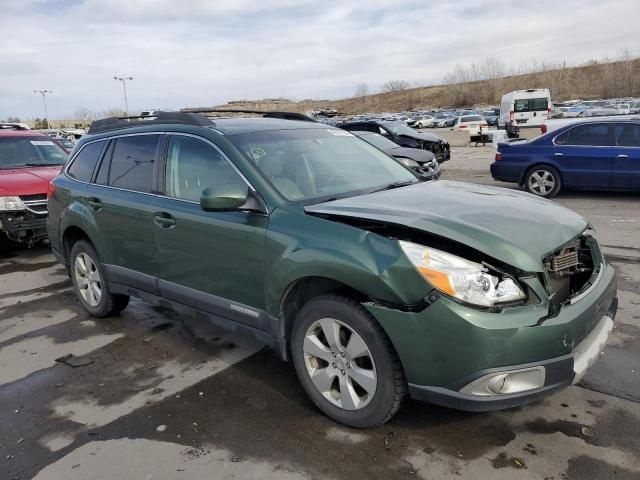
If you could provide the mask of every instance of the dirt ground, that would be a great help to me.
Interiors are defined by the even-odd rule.
[[[275,353],[249,340],[135,300],[120,317],[94,321],[82,310],[71,289],[70,281],[46,247],[0,254],[0,479],[54,480],[95,479],[336,479],[340,480],[413,478],[434,479],[640,479],[640,198],[639,194],[583,193],[563,193],[555,200],[583,214],[595,226],[600,243],[618,271],[620,308],[607,349],[579,386],[571,387],[540,402],[520,408],[483,414],[465,413],[408,400],[392,422],[372,430],[345,429],[321,415],[303,393],[291,365],[278,360]],[[453,160],[443,165],[443,178],[495,185],[487,169],[495,152],[489,147],[454,148]],[[70,353],[90,364],[74,368],[54,360]]]

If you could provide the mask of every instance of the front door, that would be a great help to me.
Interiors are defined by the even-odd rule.
[[[557,164],[561,172],[563,184],[569,187],[584,188],[602,188],[610,185],[613,151],[613,135],[609,123],[587,123],[567,130],[555,138],[556,147],[550,150],[551,162]]]
[[[203,211],[199,203],[202,191],[209,187],[236,182],[248,187],[246,182],[223,153],[209,141],[188,135],[173,134],[169,136],[164,173],[164,195],[155,198],[153,204],[154,235],[156,240],[159,288],[165,298],[266,330],[268,321],[264,314],[264,271],[265,239],[268,216],[244,211],[210,212]]]
[[[615,126],[616,145],[613,157],[612,180],[611,185],[615,187],[634,189],[640,189],[640,124],[634,123],[620,123]]]
[[[122,283],[153,293],[155,289],[155,266],[153,232],[151,217],[151,204],[157,152],[161,135],[154,134],[121,136],[111,141],[96,174],[95,183],[88,184],[85,191],[84,202],[87,206],[84,219],[97,234],[95,240],[98,244],[97,248],[111,281],[117,283]]]

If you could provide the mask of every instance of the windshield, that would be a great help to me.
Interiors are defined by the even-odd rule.
[[[229,139],[251,162],[255,164],[281,194],[289,201],[303,201],[307,203],[311,200],[323,201],[329,198],[342,198],[370,192],[397,183],[412,183],[418,181],[415,175],[378,149],[343,129],[309,129],[268,131],[229,135]]]
[[[16,168],[30,166],[63,165],[67,159],[67,153],[58,145],[52,140],[46,138],[48,137],[37,137],[10,137],[0,138],[0,169]]]
[[[400,146],[395,143],[379,134],[375,133],[364,133],[361,135],[359,135],[362,139],[376,147],[382,150],[398,148]]]
[[[405,124],[401,122],[386,122],[382,125],[396,135],[415,135],[416,131]]]

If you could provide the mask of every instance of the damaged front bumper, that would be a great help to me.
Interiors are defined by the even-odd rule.
[[[508,308],[496,313],[476,310],[443,297],[437,299],[421,312],[405,312],[370,304],[364,305],[378,320],[394,345],[403,365],[412,397],[432,403],[468,411],[485,411],[512,407],[536,400],[580,380],[590,365],[598,358],[612,327],[617,308],[616,279],[613,267],[604,263],[602,275],[589,293],[573,304],[563,305],[557,315],[540,324],[535,321],[545,315],[548,305],[536,304]]]
[[[16,212],[4,212],[0,213],[0,232],[3,232],[9,240],[20,243],[31,245],[47,237],[46,226],[46,215],[34,213],[25,210]]]

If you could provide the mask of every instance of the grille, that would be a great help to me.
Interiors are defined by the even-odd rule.
[[[19,197],[23,202],[34,201],[45,201],[47,200],[45,192],[41,194],[23,195]]]

